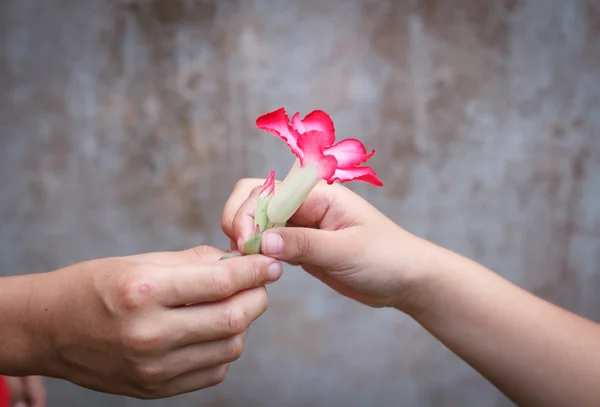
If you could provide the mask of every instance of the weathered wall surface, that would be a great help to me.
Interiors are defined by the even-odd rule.
[[[377,151],[372,163],[386,184],[381,190],[362,185],[352,186],[406,229],[474,258],[535,293],[595,319],[600,319],[600,50],[600,3],[595,0],[510,0],[483,2],[476,0],[311,0],[197,1],[7,0],[0,2],[0,273],[5,274],[47,271],[84,259],[148,251],[185,248],[201,243],[228,247],[219,227],[220,210],[238,177],[265,176],[272,167],[282,174],[293,161],[285,145],[252,125],[258,115],[284,105],[291,112],[321,108],[332,114],[340,137],[358,137]],[[244,357],[233,365],[226,383],[218,387],[168,400],[149,402],[107,396],[50,380],[50,405],[261,406],[341,405],[352,406],[510,406],[494,388],[406,317],[390,311],[373,311],[340,297],[296,268],[288,268],[282,281],[270,288],[270,309],[251,329]]]

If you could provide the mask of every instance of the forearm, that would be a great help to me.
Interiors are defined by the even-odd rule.
[[[483,267],[451,252],[440,249],[439,254],[432,258],[424,311],[415,316],[416,321],[436,337],[450,349],[477,370],[514,401],[520,405],[564,406],[568,405],[587,406],[600,404],[600,325],[555,306],[523,290]]]
[[[44,359],[42,346],[35,328],[35,321],[44,316],[39,315],[40,304],[35,304],[37,291],[36,282],[37,275],[24,275],[26,276],[4,277],[0,278],[0,375],[23,376],[44,373],[39,371]]]

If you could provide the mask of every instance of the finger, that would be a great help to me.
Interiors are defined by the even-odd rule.
[[[248,329],[245,329],[242,333],[225,339],[218,340],[202,343],[197,343],[177,349],[167,354],[166,357],[156,362],[159,367],[169,379],[175,377],[184,373],[207,369],[235,361],[241,357],[244,347]]]
[[[250,324],[264,313],[268,305],[268,298],[264,286],[237,293],[232,297],[224,301],[180,308],[171,310],[166,314],[164,327],[174,334],[171,343],[172,347],[182,347],[205,342],[229,338],[238,335],[248,328]]]
[[[270,229],[264,233],[261,242],[261,253],[293,264],[307,264],[327,268],[339,270],[349,267],[345,263],[353,254],[360,250],[361,239],[353,229],[349,229],[342,231],[334,231],[295,227]]]
[[[233,220],[243,203],[247,201],[250,194],[253,193],[257,187],[259,191],[266,179],[250,178],[239,180],[225,205],[222,214],[222,229],[232,239],[236,240],[238,236],[232,236],[231,224],[233,224]],[[296,169],[300,167],[300,160],[296,159],[286,177],[286,178]],[[252,208],[252,212],[250,212],[253,218],[254,212],[254,208]]]
[[[356,219],[356,215],[365,212],[366,201],[346,188],[337,184],[329,185],[321,181],[311,192],[299,208],[289,220],[288,223],[311,228],[321,228],[324,224],[329,229],[336,229],[345,227],[353,223]],[[251,190],[245,201],[240,203],[238,199],[233,200],[225,206],[222,227],[224,231],[231,239],[236,241],[239,249],[245,241],[250,239],[253,233],[254,217],[257,201],[260,190],[260,185]],[[347,201],[352,200],[352,210],[348,209]],[[276,183],[276,194],[277,187],[282,183]],[[235,211],[234,215],[230,214]]]
[[[26,390],[26,396],[30,407],[46,407],[47,400],[47,396],[45,388],[42,377],[38,376],[29,376],[25,378]]]
[[[349,194],[354,194],[346,188],[337,184],[329,185],[324,182],[319,182],[303,202],[296,212],[290,218],[289,223],[304,227],[315,228],[320,228],[324,225],[327,225],[328,229],[335,229],[344,227],[351,223],[349,213],[354,213],[360,210],[356,206],[356,202],[352,199],[352,205],[349,209]]]
[[[174,307],[221,300],[229,297],[238,292],[252,288],[263,286],[279,279],[282,273],[282,266],[280,262],[263,255],[248,255],[207,263],[194,265],[172,266],[158,274],[156,287],[165,287],[158,289],[158,300],[163,306]]]
[[[174,265],[172,266],[202,262],[211,262],[217,260],[227,252],[207,245],[202,245],[179,251],[145,253],[126,257],[138,263],[152,263],[166,265]]]
[[[257,202],[260,191],[260,187],[256,187],[245,201],[239,208],[233,219],[231,230],[233,236],[239,249],[243,251],[243,245],[247,240],[251,239],[254,233],[254,219]]]
[[[223,210],[221,220],[223,232],[229,237],[237,242],[237,236],[233,235],[232,230],[233,220],[241,205],[247,200],[249,196],[256,187],[259,187],[264,183],[265,179],[244,179],[239,181],[238,181],[226,203]]]
[[[220,384],[225,380],[230,364],[226,364],[208,369],[185,373],[167,382],[165,386],[161,386],[161,393],[158,397],[168,397],[176,395],[183,394],[214,386]]]

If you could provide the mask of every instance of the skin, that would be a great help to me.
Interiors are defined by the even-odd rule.
[[[226,252],[205,246],[192,249],[178,252],[149,253],[141,255],[94,260],[73,265],[53,272],[0,279],[0,374],[11,376],[40,375],[61,378],[94,390],[146,399],[162,398],[213,386],[223,381],[231,362],[241,357],[249,325],[266,310],[268,300],[264,285],[277,280],[281,274],[281,263],[262,254],[217,261]]]
[[[600,406],[600,324],[578,316],[541,299],[522,289],[479,264],[409,233],[392,222],[367,202],[343,186],[321,184],[317,186],[284,228],[272,229],[263,234],[261,253],[292,264],[296,264],[340,293],[371,307],[392,307],[407,314],[481,374],[518,405],[529,406]],[[223,231],[231,238],[233,250],[252,234],[252,219],[258,188],[265,180],[245,179],[237,184],[224,209],[222,220]]]
[[[10,402],[13,407],[46,407],[46,393],[42,378],[39,376],[28,376],[26,377],[5,377],[11,396]]]

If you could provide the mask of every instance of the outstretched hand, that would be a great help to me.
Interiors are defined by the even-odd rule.
[[[261,243],[261,253],[292,264],[296,264],[343,295],[374,307],[400,307],[408,310],[415,299],[416,282],[423,278],[421,256],[425,256],[430,244],[412,235],[400,228],[365,200],[345,187],[337,184],[329,185],[323,182],[316,186],[284,228],[274,228],[264,232]],[[232,241],[232,250],[240,250],[244,242],[252,237],[255,211],[258,194],[264,179],[245,179],[238,182],[225,206],[222,217],[222,229]]]

